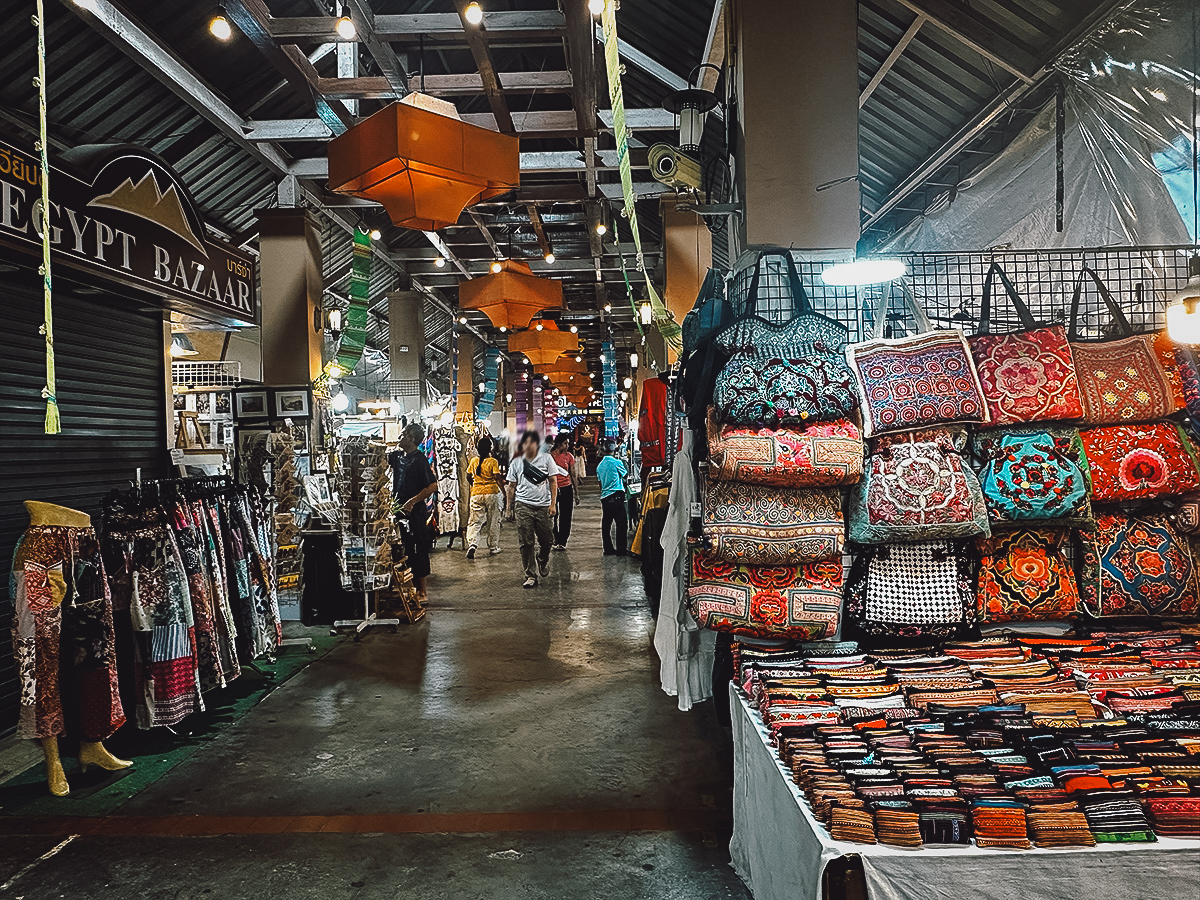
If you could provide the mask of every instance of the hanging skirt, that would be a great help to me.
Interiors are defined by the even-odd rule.
[[[20,686],[19,736],[37,739],[69,735],[85,742],[103,741],[125,722],[118,689],[112,605],[96,533],[93,529],[50,525],[29,527],[16,546],[9,590],[14,600],[13,641]]]

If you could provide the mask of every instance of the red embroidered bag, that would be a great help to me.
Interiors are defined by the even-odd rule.
[[[709,446],[709,476],[716,481],[737,481],[776,487],[803,487],[843,485],[857,482],[862,477],[864,446],[858,428],[850,421],[820,423],[801,428],[774,429],[732,426],[720,427],[717,423],[715,409],[710,407],[707,423]]]
[[[842,599],[843,569],[840,558],[798,566],[761,567],[731,564],[696,546],[691,552],[691,575],[686,599],[690,612],[703,628],[751,637],[814,640],[831,636],[837,632]]]
[[[997,263],[993,263],[985,278],[978,334],[967,339],[993,426],[1082,418],[1083,408],[1072,355],[1065,327],[1058,325],[1039,327],[1009,279]],[[1000,279],[1018,315],[1023,331],[999,335],[990,335],[992,291],[996,275]]]
[[[1153,423],[1140,425],[1122,425],[1085,429],[1081,430],[1081,441],[1091,474],[1093,496],[1100,501],[1122,501],[1184,494],[1200,488],[1200,478],[1192,445],[1177,425],[1170,423]]]
[[[1181,380],[1173,346],[1166,334],[1136,334],[1114,298],[1094,271],[1085,266],[1078,275],[1072,300],[1069,335],[1087,424],[1098,425],[1153,421],[1169,417],[1185,407]],[[1093,342],[1081,341],[1077,323],[1084,276],[1094,282],[1120,336],[1116,339]]]
[[[1026,620],[1061,620],[1074,618],[1080,600],[1074,574],[1063,550],[1070,532],[1033,529],[1002,533],[979,541],[981,559],[978,585],[979,619],[986,622],[1002,622]]]

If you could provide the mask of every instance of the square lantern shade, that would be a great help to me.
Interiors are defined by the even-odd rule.
[[[561,308],[563,304],[563,293],[561,281],[534,276],[528,264],[517,260],[505,260],[500,263],[502,271],[461,282],[459,286],[459,300],[461,308],[483,311],[495,326],[511,329],[527,328],[534,317],[544,309]]]
[[[396,226],[431,231],[456,223],[465,207],[506,192],[519,185],[519,140],[406,102],[395,103],[364,120],[328,143],[329,190],[382,203]]]
[[[508,352],[524,354],[535,368],[553,363],[564,353],[576,354],[580,350],[577,334],[561,331],[553,321],[543,321],[541,330],[529,330],[511,335],[508,340]]]
[[[562,355],[557,359],[549,363],[534,366],[535,371],[539,374],[548,376],[556,385],[561,386],[566,383],[571,374],[582,374],[586,376],[587,368],[586,363],[575,361],[576,354],[568,352]]]

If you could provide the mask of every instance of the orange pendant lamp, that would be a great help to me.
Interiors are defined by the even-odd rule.
[[[433,231],[455,223],[465,207],[504,193],[519,185],[519,139],[460,121],[453,105],[422,94],[412,94],[369,117],[328,143],[329,190],[379,202],[386,208],[396,227]]]
[[[495,326],[514,330],[528,327],[533,318],[542,310],[563,307],[563,293],[561,281],[534,276],[528,264],[517,260],[506,260],[499,263],[500,272],[461,282],[459,286],[459,301],[462,308],[483,311]]]
[[[573,374],[582,374],[586,376],[587,366],[583,361],[576,362],[577,354],[567,353],[550,363],[534,366],[535,372],[549,377],[551,381],[560,386],[567,381],[569,376]]]
[[[561,331],[553,321],[545,320],[540,323],[541,329],[533,328],[510,336],[508,342],[508,352],[523,354],[535,368],[555,362],[564,353],[578,354],[579,350],[579,340],[576,334],[566,331]]]

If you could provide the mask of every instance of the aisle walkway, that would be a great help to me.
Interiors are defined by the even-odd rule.
[[[727,866],[730,789],[724,741],[710,708],[681,714],[659,688],[649,617],[636,560],[601,556],[598,500],[593,492],[580,509],[568,552],[553,554],[551,575],[534,591],[523,591],[514,528],[505,526],[502,554],[467,562],[461,550],[435,552],[428,619],[395,635],[381,629],[357,644],[349,639],[280,688],[195,755],[106,818],[26,823],[47,832],[44,837],[1,838],[18,857],[0,865],[0,897],[155,896],[422,898],[746,898],[745,889]],[[36,860],[71,834],[81,834],[49,859]]]

